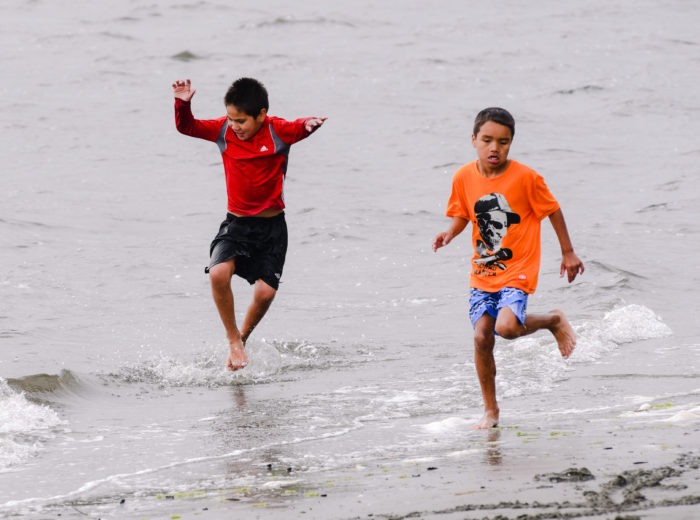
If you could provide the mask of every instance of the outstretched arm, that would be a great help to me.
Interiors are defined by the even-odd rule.
[[[436,253],[438,249],[447,245],[451,242],[453,238],[462,232],[470,221],[461,217],[453,217],[450,226],[446,232],[439,233],[433,240],[433,249]]]
[[[177,99],[181,99],[182,101],[189,102],[195,93],[197,89],[191,89],[191,82],[189,78],[184,81],[180,80],[176,80],[172,85],[174,97]]]
[[[570,283],[575,279],[578,274],[583,274],[584,270],[584,266],[582,262],[574,252],[573,246],[571,241],[561,209],[558,209],[548,217],[554,229],[559,241],[562,253],[562,261],[560,271],[560,277],[563,277],[566,272],[568,276],[568,282]]]

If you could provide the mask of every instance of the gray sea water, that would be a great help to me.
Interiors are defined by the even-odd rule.
[[[700,3],[682,0],[560,2],[386,1],[323,2],[164,0],[117,2],[4,0],[0,6],[0,129],[0,516],[35,518],[154,518],[162,496],[212,495],[226,489],[245,504],[303,492],[304,483],[328,480],[348,469],[442,455],[470,438],[469,425],[481,416],[481,399],[472,361],[472,333],[467,321],[468,232],[435,255],[430,247],[433,236],[447,227],[444,211],[454,169],[475,158],[469,137],[474,116],[483,106],[506,106],[517,119],[511,157],[538,169],[561,204],[585,274],[570,285],[559,278],[559,251],[552,228],[544,221],[542,276],[529,310],[565,309],[580,337],[570,361],[562,361],[550,336],[543,334],[497,345],[498,384],[503,426],[527,418],[556,427],[564,412],[570,420],[673,400],[674,406],[657,414],[687,424],[696,437],[700,416],[700,139]],[[292,148],[285,192],[290,244],[282,287],[268,315],[249,341],[250,366],[238,373],[225,372],[226,342],[204,275],[209,243],[227,209],[223,172],[216,145],[180,136],[174,128],[171,82],[192,78],[196,118],[223,116],[222,96],[231,81],[241,76],[259,77],[271,92],[270,114],[290,119],[315,115],[330,118],[319,132]],[[248,285],[233,280],[239,312],[251,301]]]

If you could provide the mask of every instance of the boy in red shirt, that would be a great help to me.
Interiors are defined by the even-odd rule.
[[[474,250],[470,280],[470,318],[474,327],[475,361],[485,407],[484,417],[473,428],[485,429],[496,426],[500,418],[495,389],[496,368],[493,354],[495,333],[506,339],[514,339],[545,328],[553,333],[562,356],[567,359],[575,348],[575,332],[561,310],[540,314],[526,314],[527,296],[535,291],[539,271],[540,253],[540,221],[548,216],[558,238],[562,253],[561,276],[567,273],[569,283],[585,270],[583,264],[574,252],[561,209],[540,175],[523,164],[507,159],[514,134],[514,119],[505,109],[493,107],[482,110],[476,117],[472,138],[472,143],[479,159],[458,169],[453,178],[452,191],[445,214],[453,219],[448,230],[437,235],[432,243],[434,251],[448,244],[472,222],[472,239]]]
[[[225,172],[228,201],[228,213],[210,247],[210,263],[206,271],[210,275],[213,297],[228,337],[230,349],[226,366],[231,371],[245,367],[248,361],[244,349],[247,338],[266,313],[278,289],[287,250],[287,230],[284,214],[283,188],[290,145],[307,137],[321,126],[327,118],[306,118],[290,121],[266,115],[269,107],[267,90],[259,81],[251,78],[240,78],[231,85],[224,98],[227,115],[213,120],[197,120],[192,115],[190,102],[195,92],[189,79],[175,81],[172,86],[175,99],[175,118],[177,130],[183,134],[215,142],[221,153]],[[253,298],[240,331],[236,324],[231,279],[235,273],[255,285]]]

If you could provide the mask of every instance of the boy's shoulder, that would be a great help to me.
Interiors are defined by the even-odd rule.
[[[272,116],[268,115],[265,120],[264,125],[269,127],[270,125],[276,132],[280,132],[284,133],[295,130],[299,125],[298,121],[292,121],[276,116]]]
[[[521,162],[515,160],[511,160],[510,168],[519,173],[531,175],[539,175],[537,171]]]
[[[282,117],[267,115],[266,118],[266,123],[271,123],[274,125],[286,125],[293,124],[297,121],[291,121]]]
[[[546,184],[544,177],[537,171],[533,168],[517,161],[512,161],[513,172],[520,182],[528,185],[529,186],[542,186]]]
[[[478,170],[476,165],[477,161],[472,161],[461,166],[456,170],[453,176],[454,180],[463,180],[474,174],[478,174]]]

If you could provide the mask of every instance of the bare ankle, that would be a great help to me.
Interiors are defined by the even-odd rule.
[[[492,428],[497,426],[499,421],[499,411],[497,406],[495,409],[485,409],[485,413],[478,423],[472,426],[472,429],[487,429]]]

